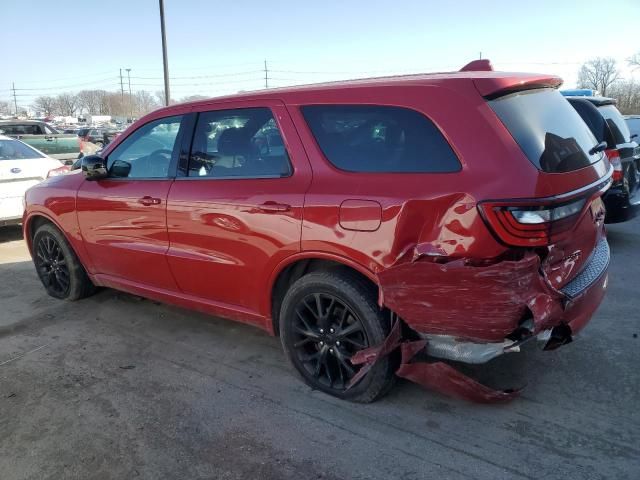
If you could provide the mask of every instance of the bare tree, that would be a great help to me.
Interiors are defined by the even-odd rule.
[[[57,99],[51,96],[40,96],[35,99],[32,106],[35,110],[43,112],[45,116],[48,116],[56,114],[58,110],[58,106]]]
[[[206,96],[200,95],[189,95],[191,96],[186,96],[180,99],[180,102],[188,102],[193,101],[204,100],[209,98],[211,98]]]
[[[107,92],[103,90],[81,90],[77,95],[78,106],[80,111],[85,111],[90,114],[100,114],[102,109],[104,98]]]
[[[617,108],[624,114],[640,114],[640,84],[631,78],[630,80],[619,81],[611,86],[607,95],[617,100]]]
[[[587,88],[599,91],[604,96],[606,96],[608,88],[617,80],[620,78],[615,59],[611,57],[597,57],[588,61],[582,65],[578,73],[578,84],[579,88]]]
[[[10,109],[9,105],[10,105],[8,101],[6,101],[0,100],[0,114],[7,115],[10,113]]]
[[[135,106],[134,111],[137,116],[140,116],[150,112],[159,106],[158,102],[156,100],[149,92],[143,90],[135,93],[133,100]]]
[[[63,93],[58,95],[57,99],[59,114],[66,116],[74,116],[78,110],[78,100],[77,96],[71,93]]]
[[[640,52],[638,52],[627,59],[628,65],[633,68],[637,68],[640,67]]]

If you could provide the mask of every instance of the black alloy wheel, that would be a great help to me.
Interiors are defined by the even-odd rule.
[[[298,360],[315,380],[329,388],[344,391],[352,377],[356,374],[360,367],[351,364],[350,359],[358,351],[370,346],[361,321],[347,305],[333,295],[325,293],[315,293],[306,296],[298,304],[295,310],[296,316],[293,326],[293,347]]]
[[[64,298],[68,295],[70,287],[70,270],[62,249],[56,238],[47,233],[39,237],[37,245],[35,245],[35,255],[34,260],[38,274],[45,287],[52,295],[60,298]]]

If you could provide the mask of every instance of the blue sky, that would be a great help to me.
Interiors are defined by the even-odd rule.
[[[626,58],[640,49],[638,28],[640,0],[609,0],[605,2],[566,0],[524,2],[497,0],[474,1],[388,0],[261,1],[165,0],[172,97],[179,98],[191,94],[216,95],[264,86],[263,61],[267,60],[270,87],[365,76],[457,69],[480,54],[492,60],[497,70],[552,72],[564,77],[566,87],[573,87],[580,63],[593,56],[612,56],[618,60],[625,76],[640,76],[624,66]],[[3,48],[0,76],[0,100],[9,100],[12,81],[21,95],[18,102],[27,105],[34,96],[91,88],[119,90],[119,68],[131,68],[132,91],[162,89],[162,61],[157,0],[118,0],[98,1],[40,0],[29,2],[3,0],[1,9],[0,42]]]

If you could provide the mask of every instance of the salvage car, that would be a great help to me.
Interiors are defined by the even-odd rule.
[[[512,398],[513,392],[491,389],[462,374],[446,360],[479,364],[518,350],[523,343],[534,340],[547,350],[568,343],[587,323],[605,295],[609,257],[601,197],[610,185],[613,170],[596,138],[557,90],[562,80],[550,75],[495,72],[485,60],[473,62],[458,72],[367,79],[253,92],[161,108],[143,117],[99,154],[83,158],[81,172],[49,179],[27,191],[23,231],[38,274],[49,296],[75,301],[89,295],[100,285],[257,326],[280,338],[288,360],[309,386],[345,400],[371,402],[389,390],[396,375],[471,400],[498,401]],[[417,361],[424,355],[438,361]]]
[[[606,211],[605,223],[618,223],[627,221],[637,216],[640,212],[640,156],[640,148],[623,117],[616,107],[616,101],[610,98],[595,96],[567,96],[566,98],[584,120],[598,141],[606,145],[605,152],[614,169],[612,180],[613,184],[603,197]]]
[[[22,142],[6,136],[0,135],[0,226],[21,223],[24,211],[23,200],[27,189],[49,177],[65,173],[65,168],[60,161],[52,158]]]
[[[41,121],[27,120],[8,120],[6,121],[0,121],[0,133],[18,139],[51,157],[66,162],[71,162],[84,155],[82,143],[75,134],[64,134],[59,132],[53,127]]]

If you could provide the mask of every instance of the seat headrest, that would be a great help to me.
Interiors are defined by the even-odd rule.
[[[226,156],[247,155],[250,150],[250,133],[244,128],[228,128],[221,133],[217,143],[218,153]]]

